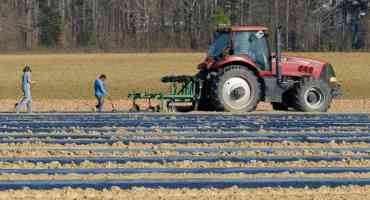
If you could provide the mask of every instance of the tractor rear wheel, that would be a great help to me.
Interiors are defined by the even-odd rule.
[[[255,110],[260,100],[261,94],[261,86],[255,74],[244,66],[237,65],[233,65],[225,68],[222,72],[215,76],[212,82],[212,98],[217,109],[222,111],[235,112],[250,112]]]
[[[301,83],[297,85],[294,91],[294,95],[293,106],[296,110],[304,112],[326,112],[329,110],[332,100],[331,90],[328,84],[321,80],[310,80]]]

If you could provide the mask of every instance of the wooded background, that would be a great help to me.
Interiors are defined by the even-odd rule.
[[[220,0],[1,0],[0,7],[0,51],[36,51],[42,49],[49,49],[66,51],[73,50],[81,51],[88,50],[113,52],[111,51],[125,52],[123,51],[147,52],[183,50],[205,50],[209,44],[214,26],[221,20],[228,21],[235,25],[264,25],[272,29],[271,34],[278,23],[284,27],[284,49],[292,51],[350,51],[357,49],[365,51],[370,48],[369,17],[353,7],[355,1],[363,4],[364,0]],[[341,2],[351,2],[351,8],[345,8]],[[356,14],[347,15],[352,12]]]

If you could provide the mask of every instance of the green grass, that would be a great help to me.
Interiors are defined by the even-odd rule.
[[[160,77],[165,75],[196,74],[196,67],[204,58],[204,54],[198,53],[162,53],[160,54],[72,54],[28,55],[0,55],[0,99],[13,99],[21,95],[20,84],[21,70],[25,64],[31,64],[33,68],[32,79],[38,81],[32,90],[34,99],[89,99],[93,98],[93,82],[98,74],[103,73],[108,75],[107,87],[114,98],[121,99],[126,98],[128,92],[134,90],[145,90],[150,91],[167,88],[160,83]],[[345,98],[351,99],[364,98],[370,98],[370,53],[294,53],[294,55],[298,55],[326,60],[330,61],[335,67],[339,79],[342,83],[344,88]]]

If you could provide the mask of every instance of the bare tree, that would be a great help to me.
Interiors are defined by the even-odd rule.
[[[363,17],[357,19],[356,23],[343,21],[348,16],[345,4],[353,0],[332,1],[328,0],[312,0],[308,1],[296,0],[160,0],[23,0],[3,0],[0,6],[0,42],[0,49],[4,50],[13,49],[34,49],[45,44],[45,33],[58,35],[55,48],[85,48],[109,51],[160,51],[164,49],[202,49],[207,48],[211,35],[213,23],[211,19],[218,8],[223,8],[234,25],[264,25],[273,30],[279,24],[285,26],[284,36],[285,47],[290,50],[348,50],[351,46],[351,39],[355,38],[358,42],[362,37],[366,42],[366,47],[370,46],[367,18],[362,13],[368,9],[361,4],[356,11]],[[53,14],[51,19],[49,11],[56,11],[58,15]],[[350,33],[354,26],[357,30],[356,34]]]

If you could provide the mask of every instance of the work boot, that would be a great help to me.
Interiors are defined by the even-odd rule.
[[[32,114],[33,112],[32,105],[32,101],[29,101],[27,104],[27,112],[28,114]]]
[[[20,111],[19,103],[16,103],[15,106],[15,111],[17,115],[18,113],[19,115]]]

